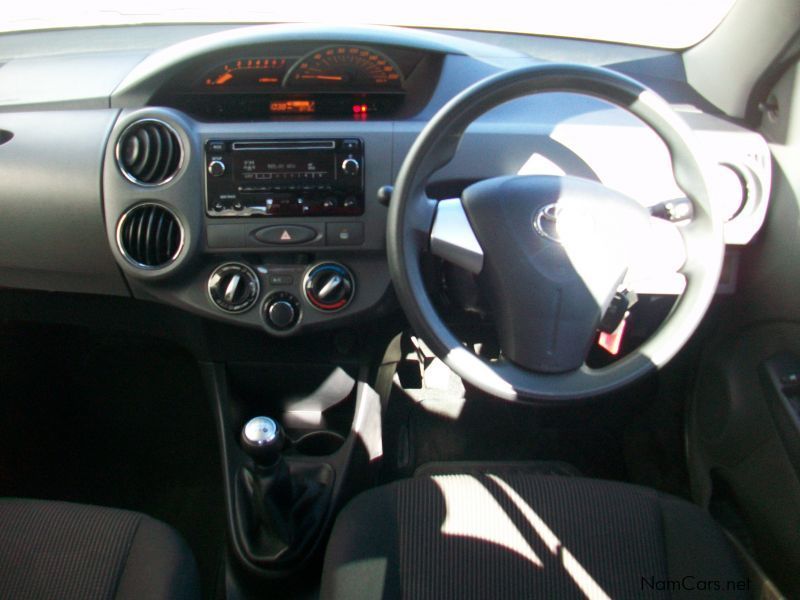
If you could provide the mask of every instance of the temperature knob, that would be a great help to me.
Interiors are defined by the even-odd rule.
[[[334,312],[342,309],[348,305],[352,299],[354,292],[354,279],[349,270],[341,264],[329,262],[317,265],[308,271],[305,277],[303,288],[307,299],[312,306],[324,312]]]
[[[208,293],[211,300],[217,307],[226,312],[237,313],[247,310],[257,301],[260,290],[259,278],[251,268],[241,263],[228,263],[219,267],[211,274],[208,284]]]
[[[344,159],[341,165],[341,168],[344,173],[349,176],[356,176],[360,171],[360,164],[358,160],[354,158],[350,157],[345,159]]]

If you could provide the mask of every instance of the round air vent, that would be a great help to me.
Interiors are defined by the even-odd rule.
[[[118,245],[122,253],[134,266],[144,269],[158,269],[167,266],[176,259],[183,245],[183,230],[176,216],[166,208],[155,204],[141,204],[134,207],[124,214],[119,223],[117,234]]]
[[[181,166],[182,150],[179,138],[176,132],[164,122],[153,119],[145,119],[132,124],[124,131],[117,142],[116,155],[120,170],[129,180],[140,185],[153,186],[166,183],[173,178]]]

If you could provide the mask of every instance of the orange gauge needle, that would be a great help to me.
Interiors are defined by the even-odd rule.
[[[326,75],[302,75],[301,78],[304,79],[313,79],[327,81],[343,81],[344,78],[342,76]]]
[[[229,80],[233,78],[233,75],[229,73],[224,73],[217,77],[215,81],[216,86],[217,85],[222,85],[229,81]]]

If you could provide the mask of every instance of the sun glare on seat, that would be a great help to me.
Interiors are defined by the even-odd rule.
[[[446,535],[472,538],[502,546],[528,560],[539,568],[543,566],[541,561],[494,497],[475,477],[467,475],[432,477],[444,497],[446,508],[446,517],[440,531]]]
[[[470,538],[501,546],[528,560],[538,568],[548,568],[536,554],[494,495],[476,477],[469,475],[448,475],[431,477],[443,495],[447,514],[440,530],[443,535]],[[516,491],[508,482],[498,476],[487,475],[510,500],[524,517],[541,541],[584,595],[593,600],[610,600],[609,596],[537,513]]]
[[[548,548],[552,554],[560,557],[562,566],[575,583],[588,598],[601,600],[610,598],[602,588],[583,567],[577,559],[564,547],[559,539],[541,518],[519,494],[505,481],[497,476],[491,474],[487,476],[494,481],[503,491],[520,511]]]

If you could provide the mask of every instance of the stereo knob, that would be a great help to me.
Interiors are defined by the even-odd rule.
[[[341,168],[344,173],[349,176],[354,176],[359,174],[360,168],[360,164],[358,160],[351,157],[344,160],[341,165]]]
[[[282,292],[271,295],[264,304],[263,312],[265,320],[270,327],[279,330],[285,330],[290,328],[295,325],[299,317],[299,305],[297,299],[289,293]]]
[[[226,167],[224,163],[220,160],[213,160],[209,162],[207,169],[209,174],[213,177],[221,177],[226,171]]]
[[[348,269],[339,263],[322,263],[312,268],[305,276],[303,288],[307,299],[312,306],[324,312],[334,312],[342,309],[348,305],[352,299],[354,292],[354,278]]]
[[[233,313],[243,312],[251,307],[257,300],[260,289],[259,279],[253,270],[244,264],[236,263],[228,263],[217,268],[209,278],[208,287],[208,294],[214,304],[223,311]]]

